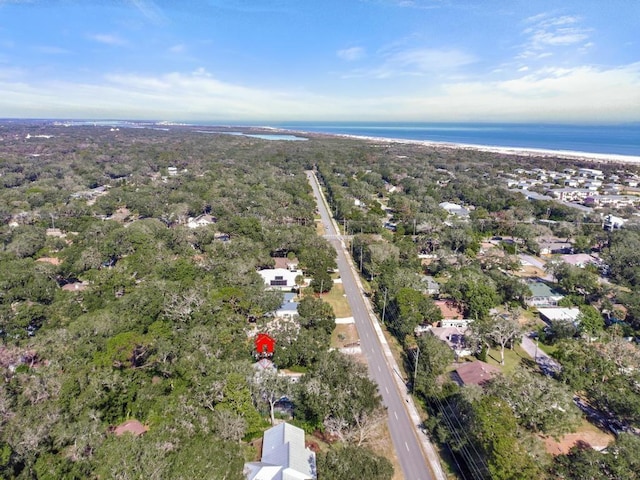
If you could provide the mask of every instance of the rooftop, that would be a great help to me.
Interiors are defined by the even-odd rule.
[[[536,281],[534,282],[528,282],[527,285],[529,288],[532,297],[544,297],[542,298],[548,297],[561,296],[560,294],[552,289],[546,284],[542,282]]]
[[[477,385],[481,386],[499,373],[500,373],[500,369],[479,360],[476,361],[465,363],[458,367],[455,372],[461,385]]]

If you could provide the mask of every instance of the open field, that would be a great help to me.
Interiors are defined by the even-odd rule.
[[[599,450],[615,440],[614,435],[602,431],[585,419],[579,427],[576,432],[567,434],[557,439],[550,437],[542,437],[547,451],[553,455],[566,454],[577,442],[583,442]]]
[[[335,328],[332,333],[331,340],[331,347],[336,348],[341,348],[352,345],[357,342],[359,338],[357,330],[355,324],[338,324]]]
[[[322,300],[330,304],[332,307],[337,318],[343,318],[352,316],[352,313],[348,303],[348,299],[345,295],[343,285],[335,282],[330,292],[326,293],[321,296]]]

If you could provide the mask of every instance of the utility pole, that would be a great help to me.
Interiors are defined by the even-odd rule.
[[[415,393],[416,382],[417,378],[417,374],[418,362],[420,351],[419,345],[416,345],[416,350],[414,354],[414,370],[413,385],[413,389],[412,389]]]
[[[384,324],[385,318],[386,309],[387,297],[388,289],[385,288],[384,295],[383,305],[382,316],[382,321]]]
[[[360,271],[362,274],[363,262],[363,246],[361,243],[360,248]]]

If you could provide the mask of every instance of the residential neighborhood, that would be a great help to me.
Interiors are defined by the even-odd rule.
[[[340,467],[350,479],[367,470],[368,478],[384,480],[430,472],[433,478],[489,478],[490,472],[530,471],[525,478],[564,478],[575,465],[605,464],[623,471],[640,431],[637,391],[639,331],[637,206],[572,204],[529,186],[527,190],[505,186],[498,179],[543,181],[550,190],[581,188],[603,197],[618,184],[618,195],[634,195],[632,166],[590,165],[540,158],[525,171],[519,157],[383,142],[317,137],[291,147],[252,137],[199,132],[186,127],[173,137],[160,130],[18,125],[16,136],[5,135],[4,146],[16,167],[2,166],[3,202],[0,314],[0,367],[7,389],[0,389],[0,452],[0,473],[10,479],[34,470],[55,472],[56,478],[83,478],[85,471],[106,478],[119,467],[149,477],[148,464],[155,463],[168,479],[187,466],[193,478],[279,478],[317,478]],[[114,159],[148,136],[135,162],[96,161],[79,170],[75,149],[96,148]],[[25,150],[45,141],[52,154],[36,170]],[[22,141],[30,129],[46,136]],[[199,144],[189,162],[180,159]],[[33,425],[41,425],[42,436],[33,436]],[[500,444],[486,443],[495,433]],[[323,157],[332,148],[341,155]]]

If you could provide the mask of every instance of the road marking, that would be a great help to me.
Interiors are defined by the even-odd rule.
[[[379,365],[378,366],[378,371],[381,372],[381,369]]]
[[[408,452],[410,451],[409,448],[409,447],[406,441],[405,442],[405,446]]]
[[[393,412],[396,419],[397,420],[398,420],[398,416],[396,411]]]

